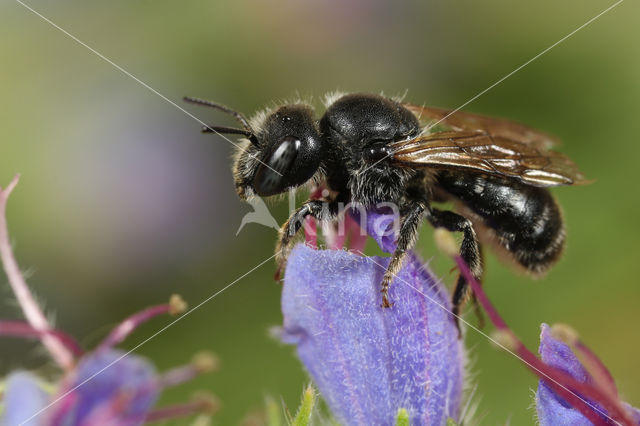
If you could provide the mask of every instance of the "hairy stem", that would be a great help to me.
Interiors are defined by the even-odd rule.
[[[16,175],[5,190],[0,189],[0,257],[10,285],[25,316],[30,325],[36,330],[43,333],[41,338],[43,344],[60,367],[66,370],[71,369],[74,363],[74,358],[72,354],[56,335],[49,333],[51,327],[42,311],[32,295],[15,259],[10,242],[5,212],[8,198],[18,182],[20,175]]]

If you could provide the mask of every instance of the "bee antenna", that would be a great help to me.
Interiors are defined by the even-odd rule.
[[[236,128],[221,126],[212,126],[206,125],[202,127],[202,133],[233,134],[243,135],[248,138],[251,143],[257,147],[259,147],[259,143],[257,138],[255,134],[248,130]]]
[[[224,105],[210,101],[193,97],[184,97],[183,100],[187,102],[210,107],[217,109],[231,115],[242,124],[243,128],[249,133],[253,134],[253,130],[252,130],[248,120],[243,114],[232,109]]]

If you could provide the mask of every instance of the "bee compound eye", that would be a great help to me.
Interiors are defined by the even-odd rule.
[[[291,180],[289,174],[297,158],[301,143],[299,139],[289,136],[283,139],[271,149],[259,165],[254,178],[253,186],[258,195],[266,196],[273,195],[280,193],[287,189]]]

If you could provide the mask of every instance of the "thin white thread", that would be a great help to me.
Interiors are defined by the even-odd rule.
[[[497,81],[468,100],[436,122],[428,125],[423,131],[424,132],[429,130],[448,118],[490,90],[540,57],[591,23],[623,2],[625,0],[619,0],[592,18],[539,53]],[[390,152],[384,157],[362,171],[359,174],[363,173],[390,157],[394,152]]]
[[[278,254],[276,253],[265,260],[223,288],[207,298],[191,309],[162,328],[127,352],[116,359],[83,381],[61,395],[44,407],[22,422],[19,426],[23,425],[63,399],[68,395],[94,378],[116,363],[132,353],[151,340],[171,327],[202,306],[257,269],[275,257]]]
[[[149,85],[138,78],[128,71],[105,56],[47,18],[20,0],[14,0],[18,3],[69,37],[76,42],[84,47],[123,73],[137,82],[150,91],[163,99],[216,134],[239,149],[243,149],[240,146],[232,141],[224,135],[214,129],[194,115],[189,112],[170,99],[153,88]],[[270,169],[277,174],[281,176],[283,175],[260,160],[255,158],[257,162],[258,162]]]

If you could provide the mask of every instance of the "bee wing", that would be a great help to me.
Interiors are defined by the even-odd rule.
[[[497,137],[503,137],[511,140],[533,145],[541,149],[546,150],[559,143],[558,139],[553,136],[513,121],[485,116],[462,111],[449,110],[440,108],[419,106],[412,104],[404,104],[402,105],[415,114],[426,128],[445,128],[441,130],[466,131],[483,131]]]
[[[541,148],[535,144],[515,140],[499,135],[492,135],[485,132],[457,131],[446,131],[390,143],[392,161],[401,166],[465,170],[516,179],[530,185],[543,187],[563,185],[576,185],[589,183],[573,162],[562,154]]]

